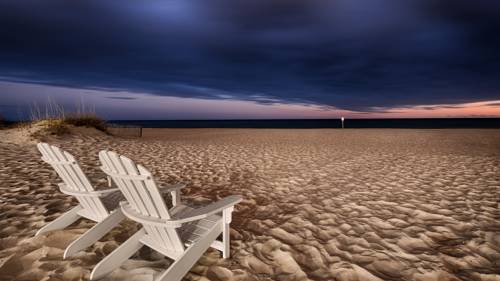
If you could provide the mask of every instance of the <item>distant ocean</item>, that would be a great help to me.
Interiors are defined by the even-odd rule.
[[[127,126],[149,128],[290,128],[341,128],[341,119],[280,119],[264,120],[260,119],[258,120],[111,120],[110,123],[120,126]],[[404,119],[345,119],[345,128],[500,128],[500,118],[406,118]]]

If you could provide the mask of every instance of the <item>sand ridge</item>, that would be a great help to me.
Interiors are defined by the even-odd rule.
[[[245,199],[235,210],[231,233],[232,259],[223,261],[217,251],[210,249],[184,279],[191,280],[500,280],[500,130],[327,130],[215,129],[145,129],[143,139],[110,137],[90,134],[48,139],[52,143],[58,145],[75,155],[95,183],[106,185],[98,168],[97,151],[111,148],[149,167],[158,182],[188,184],[182,195],[192,204],[203,204],[230,194],[242,194]],[[62,261],[62,251],[69,242],[94,224],[83,219],[65,230],[33,238],[37,229],[74,205],[75,201],[58,191],[55,184],[58,180],[50,167],[40,161],[34,145],[1,142],[0,147],[1,172],[0,177],[0,280],[87,280],[93,266],[134,232],[138,227],[134,222],[126,221],[95,245],[71,259]],[[144,248],[131,260],[105,280],[151,280],[153,274],[168,266],[169,261]]]

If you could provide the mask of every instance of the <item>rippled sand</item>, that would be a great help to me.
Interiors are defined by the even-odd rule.
[[[49,141],[73,153],[93,180],[104,186],[105,182],[98,168],[97,152],[102,149],[112,149],[128,156],[149,168],[161,183],[185,182],[187,186],[183,194],[186,201],[192,204],[202,204],[230,194],[242,194],[245,200],[236,207],[232,228],[232,259],[223,260],[217,251],[209,249],[187,276],[185,280],[500,280],[500,130],[343,130],[161,129],[145,131],[142,139],[112,137],[86,133]],[[32,143],[9,143],[0,133],[0,197],[0,280],[87,280],[93,266],[132,234],[138,227],[134,222],[126,221],[95,245],[73,258],[62,260],[63,249],[75,238],[94,224],[83,219],[69,228],[33,238],[35,231],[74,205],[75,201],[56,190],[57,178],[49,166],[40,161],[38,152]],[[152,275],[168,266],[169,261],[149,250],[144,249],[105,280],[151,280]]]

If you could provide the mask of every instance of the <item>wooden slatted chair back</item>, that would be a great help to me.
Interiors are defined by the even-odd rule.
[[[123,194],[132,208],[138,213],[143,216],[155,219],[171,219],[171,216],[163,198],[152,177],[151,173],[141,165],[137,165],[130,159],[124,156],[119,155],[111,151],[100,151],[99,156],[102,166],[102,170],[112,178]],[[143,226],[146,232],[155,244],[159,245],[169,251],[177,253],[184,251],[184,246],[175,228],[167,226],[160,226],[142,221]]]
[[[38,143],[37,147],[42,155],[42,160],[51,165],[63,182],[66,189],[80,193],[91,192],[95,190],[72,155],[58,147],[44,143]],[[74,195],[83,208],[84,209],[83,213],[88,217],[96,221],[101,221],[110,214],[102,202],[98,197]]]

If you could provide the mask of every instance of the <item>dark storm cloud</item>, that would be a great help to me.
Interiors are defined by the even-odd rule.
[[[162,95],[199,98],[252,100],[262,103],[288,102],[317,104],[355,110],[373,110],[377,107],[388,107],[433,104],[449,104],[496,99],[500,97],[500,1],[436,0],[253,0],[213,0],[209,3],[201,0],[104,1],[90,0],[69,2],[65,0],[35,1],[3,0],[0,4],[0,75],[3,79],[80,88],[135,91]]]

